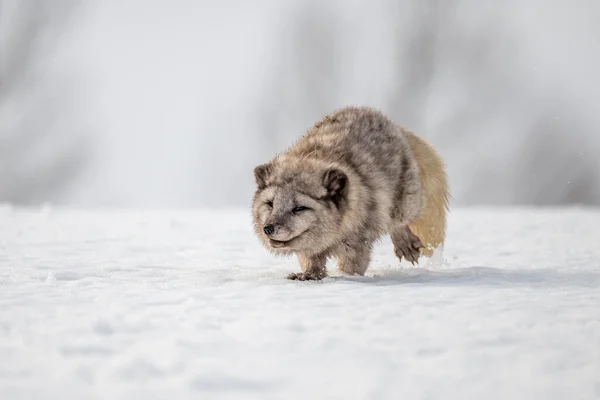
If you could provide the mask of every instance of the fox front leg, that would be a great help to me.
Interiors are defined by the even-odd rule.
[[[396,255],[399,259],[401,261],[403,257],[405,258],[413,264],[417,263],[420,255],[420,249],[425,247],[416,235],[415,236],[407,225],[403,227],[399,227],[394,229],[391,234],[391,238],[394,246],[394,250]]]
[[[298,258],[302,271],[301,273],[292,273],[287,276],[287,279],[294,280],[299,280],[303,281],[308,280],[321,280],[327,276],[326,267],[326,262],[327,258],[323,255],[311,256],[306,256],[299,253]]]
[[[335,250],[334,254],[337,258],[338,262],[338,269],[345,274],[363,276],[368,268],[370,262],[372,249],[372,241],[361,238],[357,238],[353,240],[346,240]]]

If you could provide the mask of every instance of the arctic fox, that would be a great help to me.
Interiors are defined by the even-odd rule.
[[[264,246],[275,255],[296,255],[303,272],[290,274],[287,279],[320,280],[327,276],[326,262],[329,257],[336,257],[339,271],[348,274],[363,275],[369,266],[373,244],[384,235],[390,234],[396,256],[400,259],[404,258],[413,263],[418,261],[420,255],[430,256],[445,240],[449,193],[444,163],[436,151],[423,139],[400,127],[380,112],[370,107],[345,107],[332,112],[316,123],[288,150],[277,155],[270,162],[255,167],[254,172],[257,187],[253,198],[252,209],[254,230]]]

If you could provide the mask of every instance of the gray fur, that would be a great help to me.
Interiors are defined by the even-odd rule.
[[[411,261],[417,261],[421,242],[410,231],[407,224],[419,218],[424,201],[417,163],[402,129],[377,110],[366,107],[346,107],[333,112],[319,121],[291,147],[268,162],[255,168],[257,187],[252,204],[254,229],[264,246],[276,255],[297,255],[303,273],[289,275],[290,279],[321,279],[326,276],[325,264],[328,257],[335,257],[338,261],[338,269],[345,273],[363,275],[368,267],[374,242],[386,234],[391,234],[398,257],[404,256]],[[265,234],[265,225],[273,228],[270,235]]]

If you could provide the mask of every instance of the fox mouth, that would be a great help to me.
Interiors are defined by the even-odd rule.
[[[295,236],[290,239],[284,241],[282,240],[269,239],[269,243],[272,248],[282,249],[285,248],[289,248],[291,243],[292,243],[301,236],[304,232]]]
[[[269,243],[271,247],[276,248],[283,248],[288,247],[289,243],[295,239],[291,239],[286,241],[282,241],[271,239],[269,239]]]
[[[268,241],[271,248],[280,249],[290,248],[291,246],[290,245],[297,241],[297,239],[301,238],[308,230],[306,230],[287,240],[278,240],[269,238]]]

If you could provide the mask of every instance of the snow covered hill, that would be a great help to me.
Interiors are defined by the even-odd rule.
[[[600,209],[454,209],[442,262],[435,259],[416,268],[396,262],[389,240],[379,245],[367,277],[333,276],[321,282],[286,281],[282,277],[298,268],[294,259],[273,259],[252,235],[248,211],[130,211],[24,210],[0,207],[0,399],[512,399],[600,399]]]

